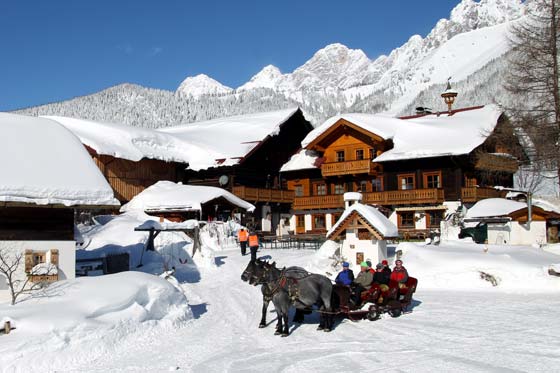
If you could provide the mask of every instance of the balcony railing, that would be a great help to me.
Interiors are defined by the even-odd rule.
[[[327,163],[323,163],[321,166],[322,175],[325,177],[328,176],[332,176],[354,174],[359,174],[366,173],[372,175],[376,174],[378,166],[369,159],[359,160],[339,162]]]
[[[319,196],[299,197],[295,197],[293,203],[293,210],[308,209],[316,209],[339,208],[344,207],[343,195],[330,195],[326,196]]]
[[[440,203],[444,202],[444,193],[443,189],[437,189],[423,189],[401,190],[381,192],[364,193],[363,198],[363,202],[367,204],[394,205],[422,204],[433,203]]]
[[[461,200],[464,202],[476,202],[483,199],[490,198],[503,198],[507,195],[507,191],[494,189],[495,188],[483,187],[465,187],[461,189]]]
[[[440,203],[444,203],[444,191],[441,189],[415,189],[413,190],[402,190],[381,192],[363,193],[363,203],[369,204],[390,205],[412,205],[417,204]],[[343,195],[330,195],[328,196],[321,196],[299,197],[294,197],[293,209],[298,210],[312,209],[343,208],[344,206]]]
[[[288,203],[292,203],[294,200],[294,192],[287,190],[270,189],[258,188],[254,188],[243,186],[234,186],[232,191],[237,197],[241,198],[250,202],[267,202]]]

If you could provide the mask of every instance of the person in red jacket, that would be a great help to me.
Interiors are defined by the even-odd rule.
[[[401,259],[395,261],[395,267],[392,272],[390,278],[391,280],[399,283],[399,288],[403,287],[408,279],[408,274],[406,268],[402,265],[403,263]]]

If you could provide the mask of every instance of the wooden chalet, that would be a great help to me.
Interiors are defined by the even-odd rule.
[[[409,117],[395,118],[364,114],[341,115],[330,119],[316,129],[302,142],[303,150],[294,156],[282,169],[284,179],[288,180],[288,188],[295,193],[291,228],[297,233],[325,233],[337,220],[344,208],[343,193],[358,191],[363,194],[363,203],[377,206],[388,215],[404,237],[426,237],[430,229],[438,229],[446,211],[455,209],[462,204],[471,204],[485,198],[505,196],[505,192],[492,188],[496,186],[511,187],[518,162],[511,144],[515,144],[507,134],[508,120],[496,106],[490,105],[454,110],[443,113],[425,113]],[[307,156],[307,161],[297,160]]]
[[[177,178],[185,184],[195,185],[218,186],[226,189],[238,197],[251,203],[256,206],[255,213],[246,216],[245,224],[266,232],[274,232],[281,219],[289,218],[294,196],[293,190],[288,190],[286,182],[280,173],[280,168],[299,147],[300,143],[313,128],[299,108],[271,112],[245,115],[189,124],[182,126],[168,128],[163,131],[186,140],[197,139],[198,144],[223,155],[223,157],[215,160],[215,164],[210,167],[195,170],[191,167],[182,170]]]

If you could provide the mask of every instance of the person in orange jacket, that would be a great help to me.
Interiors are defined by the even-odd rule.
[[[241,250],[242,257],[246,255],[247,241],[249,236],[247,231],[243,228],[241,228],[238,232],[238,238]]]
[[[250,236],[249,234],[248,241],[249,245],[251,254],[251,261],[255,261],[257,258],[257,251],[259,246],[259,242],[258,237],[255,231],[251,231]]]

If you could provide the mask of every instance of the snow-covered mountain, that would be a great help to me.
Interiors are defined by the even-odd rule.
[[[177,90],[177,94],[190,98],[196,99],[204,95],[222,95],[230,93],[234,90],[233,89],[222,84],[204,74],[200,74],[193,77],[187,77],[180,85]]]
[[[462,0],[452,11],[449,19],[441,19],[427,36],[412,35],[406,43],[392,51],[389,55],[370,60],[362,50],[349,48],[341,44],[331,44],[318,51],[304,64],[290,73],[282,73],[276,66],[267,65],[246,83],[234,90],[203,74],[186,78],[175,92],[150,89],[132,85],[123,85],[91,95],[59,103],[26,109],[26,113],[48,115],[68,115],[97,120],[108,120],[149,127],[162,126],[228,115],[284,108],[295,104],[301,106],[315,123],[339,112],[350,111],[402,113],[410,113],[410,107],[430,102],[433,109],[446,109],[438,93],[450,76],[454,87],[461,87],[456,105],[464,106],[469,102],[480,104],[510,100],[500,83],[505,65],[504,56],[509,50],[507,35],[510,24],[523,15],[525,5],[519,0]],[[92,101],[91,96],[107,95],[107,91],[120,96],[103,102],[110,108],[89,108],[85,102]],[[99,118],[98,111],[103,111],[103,118]],[[118,117],[108,118],[113,112]],[[434,98],[425,93],[430,91]]]
[[[260,72],[255,75],[246,83],[238,88],[236,92],[241,92],[253,89],[264,88],[275,89],[282,78],[282,74],[280,70],[276,67],[272,65],[266,65]]]

